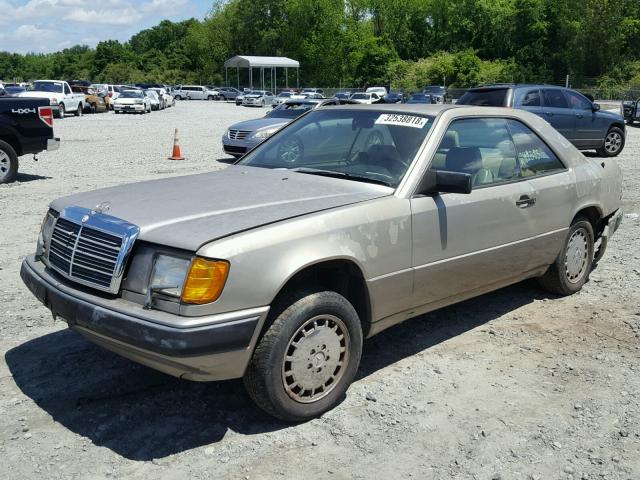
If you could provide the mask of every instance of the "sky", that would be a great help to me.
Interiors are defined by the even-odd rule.
[[[84,45],[95,46],[99,41],[112,39],[125,41],[141,30],[154,26],[164,19],[179,21],[194,17],[202,20],[212,5],[212,0],[19,0],[0,0],[0,51],[20,53],[44,53],[56,51],[79,44]]]

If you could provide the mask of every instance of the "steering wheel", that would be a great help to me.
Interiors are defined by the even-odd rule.
[[[303,143],[299,137],[294,135],[282,141],[278,147],[277,156],[284,164],[293,164],[301,161],[304,156],[304,147]]]

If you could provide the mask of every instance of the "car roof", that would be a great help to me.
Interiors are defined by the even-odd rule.
[[[469,89],[470,91],[474,91],[486,89],[509,88],[526,88],[539,87],[550,88],[565,89],[566,87],[555,85],[546,84],[526,83],[497,83],[493,84],[489,84],[476,86]]]
[[[446,110],[453,109],[459,109],[470,108],[470,106],[457,105],[451,104],[374,104],[370,105],[358,104],[345,104],[338,106],[331,106],[332,109],[349,110],[361,110],[384,111],[404,113],[413,113],[434,116]],[[485,107],[473,107],[476,108],[487,108]]]

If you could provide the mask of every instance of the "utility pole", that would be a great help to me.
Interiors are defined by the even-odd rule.
[[[565,88],[569,88],[569,78],[570,78],[569,74],[566,75]]]

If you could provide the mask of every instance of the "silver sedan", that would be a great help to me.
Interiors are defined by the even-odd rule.
[[[621,177],[615,159],[588,159],[540,117],[522,110],[444,105],[396,105],[342,106],[314,109],[288,124],[227,169],[211,173],[176,177],[77,194],[53,201],[45,217],[35,253],[24,261],[21,273],[26,286],[56,315],[95,343],[141,363],[182,378],[203,381],[243,377],[250,396],[263,410],[286,421],[304,421],[338,405],[358,371],[363,340],[407,319],[533,277],[546,291],[568,296],[581,290],[621,221]]]

